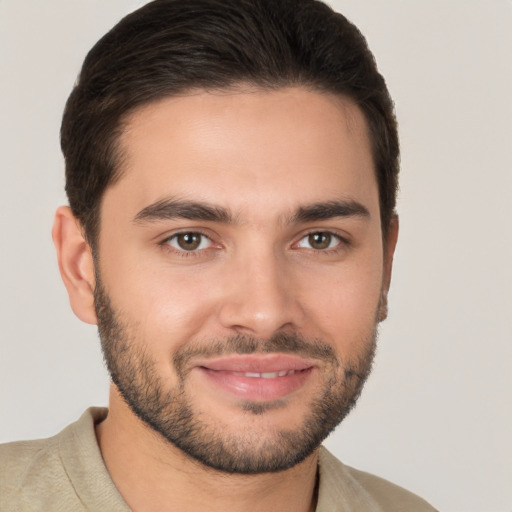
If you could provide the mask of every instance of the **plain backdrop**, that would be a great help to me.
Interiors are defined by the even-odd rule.
[[[504,0],[434,0],[422,1],[338,0],[330,3],[357,24],[367,38],[396,103],[402,142],[402,171],[399,204],[401,228],[390,301],[390,317],[382,326],[376,365],[357,408],[328,440],[327,445],[343,462],[385,477],[421,495],[445,512],[512,512],[512,351],[511,328],[512,306],[512,2]],[[106,405],[108,384],[95,327],[83,324],[72,315],[58,272],[50,233],[55,207],[65,202],[62,158],[58,138],[62,109],[88,48],[122,16],[145,2],[129,0],[0,0],[0,441],[50,436],[78,417],[88,405]]]

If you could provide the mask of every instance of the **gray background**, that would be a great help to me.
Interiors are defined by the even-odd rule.
[[[403,152],[400,202],[401,229],[392,287],[390,317],[382,327],[377,363],[359,405],[326,444],[346,463],[378,474],[415,491],[446,512],[512,511],[512,406],[511,402],[512,220],[512,2],[504,0],[403,1],[341,0],[330,3],[354,21],[367,37],[397,105]],[[54,208],[66,201],[63,192],[63,163],[57,143],[61,112],[87,49],[124,14],[145,2],[130,0],[0,0],[0,441],[49,436],[79,416],[86,406],[106,404],[108,379],[103,366],[95,328],[81,323],[72,315],[57,268],[50,236]]]

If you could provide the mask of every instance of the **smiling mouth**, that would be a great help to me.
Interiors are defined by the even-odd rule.
[[[284,370],[272,372],[238,372],[234,371],[230,372],[224,370],[225,374],[226,373],[230,373],[236,376],[242,377],[253,378],[274,379],[280,377],[284,377],[295,374],[295,372],[300,371],[305,371],[303,370],[297,370],[291,369],[293,370]],[[213,371],[217,371],[222,372],[223,370],[212,370]],[[202,367],[208,370],[210,368]]]
[[[299,357],[279,354],[254,354],[246,356],[236,356],[226,357],[211,361],[206,361],[195,367],[205,378],[208,386],[213,387],[221,393],[226,393],[230,396],[247,401],[266,402],[279,400],[296,393],[304,386],[314,372],[315,367],[311,362]]]

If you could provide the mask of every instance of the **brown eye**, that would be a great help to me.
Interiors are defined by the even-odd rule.
[[[332,236],[330,233],[319,232],[315,233],[308,234],[308,240],[309,244],[313,249],[320,250],[326,249],[330,247],[332,240]]]
[[[184,233],[179,233],[171,237],[167,243],[176,249],[184,251],[194,251],[199,249],[203,249],[207,248],[210,244],[210,240],[204,235],[200,233],[194,232],[182,232]]]
[[[340,237],[335,234],[328,232],[322,232],[312,232],[301,239],[297,245],[301,248],[307,249],[311,249],[320,251],[337,247],[343,241]]]

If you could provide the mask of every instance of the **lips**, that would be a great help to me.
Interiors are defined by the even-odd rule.
[[[271,379],[279,377],[282,377],[294,374],[296,370],[284,370],[276,372],[264,372],[260,373],[256,372],[231,372],[237,376],[241,376],[251,378],[262,378]]]
[[[298,391],[305,383],[312,374],[314,367],[312,362],[296,356],[281,354],[253,354],[246,356],[230,356],[202,362],[194,368],[205,377],[209,385],[213,385],[220,390],[240,399],[262,402],[279,400]]]

